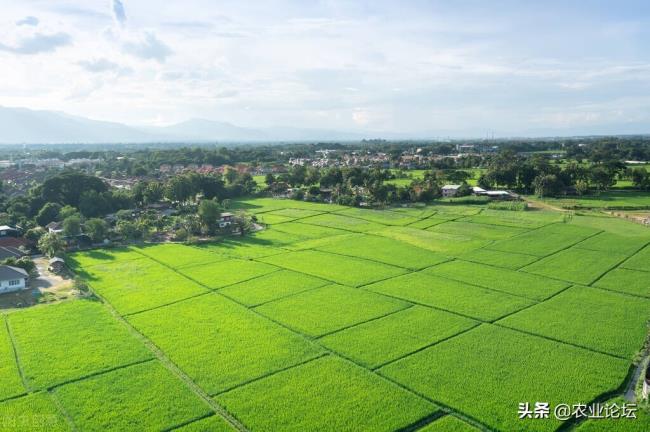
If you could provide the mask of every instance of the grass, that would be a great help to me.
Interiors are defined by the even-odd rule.
[[[0,384],[0,400],[4,399],[24,393],[25,391],[15,357],[11,341],[5,325],[5,318],[0,315]]]
[[[130,322],[165,352],[167,356],[208,393],[214,394],[295,364],[320,354],[320,348],[227,299],[215,294],[211,294],[129,317]]]
[[[281,270],[254,279],[229,286],[221,289],[220,293],[248,306],[254,306],[293,294],[297,293],[329,284],[327,281],[303,274],[287,270]]]
[[[275,210],[264,215],[269,215],[269,214],[287,217],[294,219],[298,219],[317,215],[322,213],[321,211],[305,209],[291,208],[283,208],[285,209]]]
[[[448,223],[437,224],[427,229],[431,231],[444,233],[469,236],[473,238],[485,240],[499,240],[507,238],[526,232],[526,229],[512,227],[491,225],[466,222],[446,222]]]
[[[268,239],[254,236],[242,238],[236,240],[232,239],[226,239],[219,242],[202,243],[196,246],[197,248],[218,254],[227,255],[234,258],[250,259],[277,254],[283,251],[276,243]]]
[[[80,275],[86,279],[90,286],[110,303],[122,314],[134,313],[149,309],[206,292],[204,288],[191,280],[168,268],[149,259],[144,259],[114,262],[104,265],[96,265],[82,271]]]
[[[488,209],[495,210],[518,211],[525,211],[527,208],[527,203],[523,201],[492,201],[487,204]]]
[[[475,321],[446,312],[419,306],[415,306],[379,319],[364,323],[324,337],[319,341],[325,346],[367,367],[373,368],[406,355],[431,344],[455,335],[476,325]]]
[[[476,223],[532,229],[541,227],[562,220],[562,216],[556,212],[536,211],[518,212],[498,210],[486,209],[479,214],[463,218],[461,221]]]
[[[413,273],[367,286],[368,290],[413,302],[446,310],[482,320],[494,320],[533,304],[530,300],[466,284],[459,282],[422,273]]]
[[[308,239],[315,239],[339,235],[348,234],[350,232],[328,227],[308,224],[299,222],[295,222],[293,223],[286,223],[279,226],[273,227],[273,229],[281,233],[292,235],[302,238],[303,240]]]
[[[429,231],[425,231],[408,227],[390,227],[372,233],[382,236],[407,243],[425,249],[447,255],[455,256],[488,245],[490,241],[476,239],[466,235],[458,235]]]
[[[605,288],[607,289],[621,292],[646,297],[650,297],[650,272],[631,270],[622,268],[618,268],[609,272],[595,283],[594,286]]]
[[[222,417],[215,415],[199,420],[173,430],[176,432],[231,432],[236,430],[227,422]]]
[[[478,264],[458,260],[441,264],[424,271],[427,273],[495,290],[536,300],[543,300],[569,286],[569,284],[539,276]]]
[[[274,266],[254,261],[237,259],[232,259],[211,264],[186,267],[180,270],[181,273],[207,287],[214,289],[240,282],[267,274],[277,270]]]
[[[322,432],[387,431],[400,430],[438,411],[433,404],[346,361],[327,356],[234,390],[218,397],[217,401],[245,423],[252,430],[280,430],[288,432],[318,431]]]
[[[405,270],[392,266],[352,257],[348,257],[324,252],[308,250],[288,253],[260,259],[264,262],[296,271],[308,274],[341,284],[352,286],[358,286],[402,274]]]
[[[258,312],[299,332],[311,336],[319,336],[408,307],[408,303],[394,299],[389,298],[365,291],[338,285],[329,285],[266,304],[256,308]]]
[[[643,345],[647,329],[645,325],[650,313],[650,299],[641,299],[588,287],[575,286],[547,301],[512,315],[498,322],[503,325],[614,355],[632,359]],[[623,333],[627,337],[620,337]]]
[[[582,209],[586,208],[593,209],[643,209],[650,208],[650,196],[647,192],[627,191],[611,191],[598,194],[572,198],[545,198],[543,201],[552,205],[570,209]]]
[[[528,232],[512,238],[501,241],[489,246],[487,248],[505,252],[524,253],[541,257],[547,256],[566,248],[591,236],[598,233],[597,230],[587,227],[571,224],[560,223],[549,225],[533,231]]]
[[[557,253],[534,263],[522,269],[523,271],[549,277],[586,285],[590,284],[596,280],[602,275],[625,259],[625,255],[613,252],[605,252],[574,248],[570,248]]]
[[[318,249],[322,251],[358,257],[382,262],[400,267],[412,269],[419,269],[443,262],[449,259],[445,256],[398,241],[378,236],[363,235],[352,237],[335,238],[332,242]]]
[[[41,389],[151,357],[150,352],[136,339],[130,334],[126,326],[114,319],[101,303],[87,300],[76,300],[45,306],[40,306],[11,313],[8,318],[16,343],[25,378],[32,388]]]
[[[55,404],[51,398],[47,393],[36,393],[27,396],[0,403],[0,431],[4,432],[15,431],[34,431],[63,432],[71,430],[70,426],[59,412]]]
[[[188,389],[182,382],[157,362],[148,362],[94,377],[57,388],[55,394],[79,430],[88,431],[161,430],[170,428],[211,413],[209,406]]]
[[[227,257],[207,250],[179,244],[160,244],[160,245],[138,248],[138,251],[147,256],[172,268],[176,269],[187,266],[210,263],[227,259]]]
[[[650,264],[650,246],[647,246],[639,252],[634,255],[629,259],[622,264],[621,267],[634,270],[650,271],[649,262]]]
[[[492,428],[503,430],[552,431],[559,426],[560,422],[552,418],[543,421],[535,420],[518,420],[517,407],[520,402],[546,401],[552,404],[563,403],[574,404],[592,400],[599,395],[618,387],[628,372],[629,362],[619,359],[492,325],[484,324],[459,336],[438,344],[379,369],[380,373],[434,400],[439,401],[476,418]]]
[[[440,218],[433,216],[431,216],[408,225],[409,228],[425,229],[436,225],[444,223],[452,219],[446,219]]]
[[[276,214],[272,212],[257,214],[257,220],[263,224],[270,225],[279,224],[292,221],[296,219],[296,218]]]
[[[515,270],[537,261],[539,258],[529,255],[514,253],[504,252],[486,249],[478,249],[459,256],[460,259],[467,261]]]
[[[365,232],[380,229],[385,226],[385,225],[354,217],[349,217],[338,214],[324,214],[307,218],[301,220],[302,223],[328,227],[356,232]]]

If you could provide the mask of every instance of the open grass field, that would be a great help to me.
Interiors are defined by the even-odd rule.
[[[570,214],[547,210],[505,211],[472,204],[440,204],[373,210],[278,199],[258,198],[234,201],[231,207],[255,213],[268,227],[250,235],[194,245],[162,244],[71,253],[66,261],[98,297],[93,300],[73,300],[16,310],[0,310],[0,430],[107,431],[153,430],[194,432],[337,431],[399,432],[472,431],[647,430],[648,416],[627,424],[593,421],[571,426],[556,420],[518,419],[519,402],[583,403],[622,396],[633,361],[646,341],[650,304],[650,229],[595,212]]]
[[[646,209],[650,208],[650,195],[646,193],[634,191],[609,191],[596,195],[589,195],[580,197],[562,198],[545,198],[543,201],[555,206],[572,209],[592,208],[601,209]]]

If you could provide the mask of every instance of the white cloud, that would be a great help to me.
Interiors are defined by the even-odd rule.
[[[119,25],[123,26],[126,24],[127,18],[124,6],[121,0],[112,0],[112,9],[114,18]]]
[[[150,32],[146,32],[142,37],[137,40],[128,41],[123,44],[123,50],[127,53],[145,60],[155,60],[163,64],[169,56],[173,54],[173,51],[162,41],[158,39],[154,33]]]
[[[54,51],[59,48],[68,45],[72,44],[72,39],[70,35],[62,32],[51,34],[36,33],[30,36],[22,38],[12,45],[7,45],[0,42],[0,51],[4,51],[22,55],[32,55]]]
[[[16,20],[16,25],[19,26],[27,25],[28,26],[36,26],[39,24],[39,20],[37,17],[31,16],[27,16],[23,18],[17,21]]]

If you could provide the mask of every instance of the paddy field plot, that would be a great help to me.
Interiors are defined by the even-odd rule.
[[[570,248],[542,259],[522,269],[522,271],[581,284],[587,285],[593,282],[608,271],[624,260],[626,256],[619,253],[611,252],[597,251],[575,248]]]
[[[282,270],[268,274],[243,282],[228,286],[219,290],[220,293],[237,301],[247,306],[254,306],[304,291],[330,284],[330,282],[308,275],[287,270]]]
[[[323,214],[317,216],[306,218],[299,221],[302,223],[339,229],[356,232],[365,232],[379,229],[387,225],[381,224],[367,220],[354,217],[350,217],[338,214]]]
[[[66,262],[72,269],[85,269],[100,264],[104,265],[112,263],[122,262],[144,258],[144,256],[131,248],[117,248],[113,249],[103,249],[79,252],[66,256]]]
[[[477,249],[461,255],[458,258],[462,260],[482,264],[514,270],[521,268],[538,260],[540,258],[530,255],[498,251],[482,248],[484,249]]]
[[[229,257],[207,250],[179,244],[163,244],[150,247],[142,247],[135,250],[150,258],[165,265],[175,269],[190,265],[206,264],[227,259]]]
[[[262,223],[266,225],[270,225],[279,224],[295,220],[295,218],[279,215],[272,212],[262,213],[257,215],[257,221]]]
[[[270,265],[255,261],[238,259],[231,259],[229,260],[204,265],[185,267],[179,272],[206,287],[214,289],[255,278],[278,270],[278,268]]]
[[[406,302],[378,295],[374,293],[338,285],[329,285],[269,303],[256,308],[258,312],[299,332],[311,336],[319,336],[356,324],[392,313],[410,306]]]
[[[400,267],[412,269],[419,269],[443,262],[449,259],[443,255],[424,249],[412,246],[406,243],[384,237],[371,235],[361,235],[349,237],[334,238],[332,242],[324,246],[318,247],[319,250],[332,253],[357,257],[385,263]]]
[[[112,304],[115,309],[122,314],[139,312],[203,293],[208,291],[195,282],[185,277],[173,270],[148,258],[120,262],[120,261],[105,265],[96,265],[83,270],[79,273],[94,290]]]
[[[575,245],[577,248],[608,252],[613,252],[627,255],[631,255],[638,251],[650,241],[649,237],[626,236],[605,232],[603,232],[595,236],[589,238]]]
[[[315,216],[323,213],[322,211],[294,208],[283,208],[285,209],[276,210],[263,214],[266,215],[275,215],[290,218],[294,220],[312,216]]]
[[[506,252],[523,253],[543,257],[554,253],[569,247],[598,233],[599,231],[594,229],[573,224],[563,223],[555,223],[508,239],[497,242],[486,248]]]
[[[260,261],[318,277],[334,282],[351,286],[358,286],[402,274],[407,270],[398,267],[357,258],[310,250],[306,250],[261,258]]]
[[[574,404],[592,400],[603,393],[616,389],[625,378],[629,367],[629,361],[556,342],[488,324],[484,324],[476,328],[381,368],[380,373],[430,398],[459,410],[498,430],[553,431],[559,426],[560,422],[552,418],[543,421],[518,419],[517,408],[520,402],[546,401],[554,405],[561,403]]]
[[[156,361],[149,362],[124,368],[56,388],[54,394],[79,430],[88,431],[162,430],[166,430],[212,413],[211,407],[195,394],[178,378]]]
[[[41,392],[0,403],[0,431],[4,432],[15,431],[62,432],[73,430],[60,412],[49,394]]]
[[[401,241],[425,249],[447,255],[455,256],[488,245],[491,241],[476,239],[466,235],[449,234],[445,233],[417,229],[409,227],[389,227],[384,229],[371,232],[374,234]]]
[[[534,304],[532,300],[452,280],[418,272],[379,282],[365,287],[369,290],[415,303],[433,307],[456,313],[473,318],[487,321],[494,320]]]
[[[16,347],[25,378],[29,386],[34,389],[41,389],[110,369],[151,358],[151,353],[130,333],[125,325],[115,319],[101,303],[95,301],[77,300],[12,312],[7,318],[16,342]]]
[[[222,296],[213,293],[129,317],[129,322],[150,339],[177,365],[211,395],[284,368],[297,364],[320,354],[321,350],[318,346]]]
[[[447,222],[449,219],[438,218],[434,216],[432,216],[425,219],[422,219],[408,225],[408,227],[412,228],[423,229],[429,228],[433,226]]]
[[[593,284],[595,286],[624,293],[646,297],[650,297],[650,272],[633,270],[629,270],[624,268],[616,268],[606,274],[600,279]]]
[[[429,231],[468,236],[479,239],[488,240],[498,240],[507,238],[526,232],[526,229],[512,227],[491,225],[476,223],[453,221],[435,225],[426,229]]]
[[[276,430],[302,432],[307,431],[338,432],[369,431],[388,432],[403,429],[437,412],[438,408],[429,402],[349,362],[330,356],[326,356],[225,393],[217,397],[217,401],[253,430],[266,431]]]
[[[650,271],[650,246],[646,246],[645,248],[638,252],[622,264],[621,267],[634,270],[645,271]]]
[[[517,313],[497,322],[498,324],[606,353],[630,359],[642,348],[647,330],[645,324],[650,316],[650,299],[643,299],[588,287],[574,286],[549,300]],[[627,337],[620,337],[623,333]]]
[[[277,254],[283,251],[280,245],[268,239],[260,238],[254,236],[250,236],[243,239],[231,240],[233,239],[225,239],[219,242],[204,243],[196,245],[195,247],[216,254],[228,256],[232,258],[239,258],[248,259],[255,258]]]
[[[459,220],[459,221],[501,226],[524,228],[530,229],[537,228],[556,222],[562,221],[562,215],[555,212],[529,211],[521,211],[521,212],[497,210],[485,209],[480,214],[467,216]]]
[[[302,240],[313,239],[317,239],[327,237],[331,237],[339,235],[346,235],[350,232],[339,229],[316,225],[312,225],[300,222],[294,222],[292,223],[286,223],[279,226],[273,227],[274,230],[287,235],[291,235],[304,239]]]
[[[5,318],[0,315],[0,384],[0,401],[23,393],[27,390],[24,387],[20,374],[11,340],[5,324]]]
[[[419,219],[404,212],[396,212],[389,210],[372,210],[356,208],[351,208],[341,211],[339,211],[335,214],[359,218],[365,220],[385,225],[395,225],[402,226],[415,222]]]
[[[579,425],[575,430],[578,432],[647,432],[650,428],[650,413],[642,409],[636,410],[636,419],[620,418],[594,419],[588,420]],[[608,404],[616,404],[619,408],[624,404],[631,404],[621,397],[618,397],[606,402],[601,402],[601,406]]]
[[[457,334],[478,324],[476,321],[446,312],[420,306],[414,306],[409,308],[370,322],[363,323],[329,335],[321,339],[320,343],[332,350],[365,366],[373,368],[402,357],[426,346]]]
[[[423,272],[495,290],[536,300],[543,300],[568,287],[570,283],[554,280],[541,276],[483,265],[459,260],[455,260],[432,267]]]

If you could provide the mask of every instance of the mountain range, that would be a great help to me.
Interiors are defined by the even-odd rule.
[[[141,127],[125,125],[121,123],[93,120],[56,111],[33,110],[21,108],[0,107],[0,144],[97,143],[121,143],[174,142],[190,141],[195,142],[210,142],[300,141],[313,140],[330,141],[358,140],[377,137],[355,132],[329,130],[282,127],[266,128],[249,128],[241,127],[225,122],[202,119],[194,119],[164,127]]]

